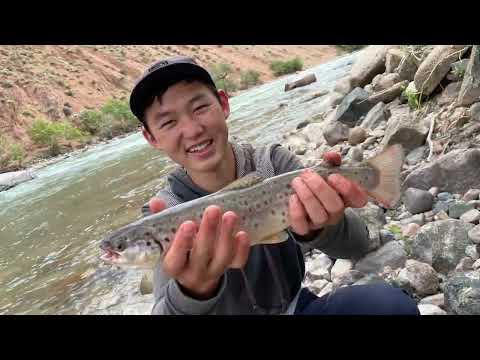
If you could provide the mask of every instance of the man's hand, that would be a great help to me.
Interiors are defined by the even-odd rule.
[[[187,295],[197,299],[207,299],[212,297],[217,291],[220,279],[228,268],[242,268],[247,260],[250,247],[250,243],[247,233],[235,230],[237,223],[237,215],[230,211],[222,215],[219,206],[210,206],[205,211],[199,225],[191,221],[186,221],[178,228],[173,241],[169,247],[163,259],[163,270],[180,284],[183,290]],[[157,197],[153,197],[148,203],[152,214],[161,211],[166,207],[163,201]]]
[[[320,176],[310,170],[304,170],[301,175],[292,180],[292,187],[296,193],[290,197],[289,204],[289,210],[290,224],[294,232],[300,235],[306,235],[313,231],[322,229],[325,225],[334,225],[338,223],[342,217],[346,207],[360,208],[366,205],[368,197],[363,189],[355,183],[338,174],[332,174],[325,180]],[[341,162],[340,154],[333,152],[328,152],[323,155],[324,160],[334,166],[339,166]]]

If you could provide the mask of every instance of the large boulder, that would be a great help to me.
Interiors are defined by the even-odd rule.
[[[399,49],[395,48],[394,48],[387,50],[385,65],[386,69],[385,73],[392,73],[397,69],[405,55],[404,52]]]
[[[474,45],[471,54],[470,59],[465,72],[458,99],[459,104],[466,106],[474,103],[480,101],[480,52],[479,45]]]
[[[446,191],[454,193],[464,193],[470,189],[480,187],[480,149],[461,149],[459,150],[454,150],[444,156],[421,168],[413,171],[408,175],[404,182],[404,187],[413,187],[427,190],[433,187],[438,187],[442,191]]]
[[[362,208],[350,209],[353,211],[360,217],[361,217],[366,224],[368,229],[370,238],[370,242],[369,249],[370,251],[379,247],[381,243],[380,236],[380,232],[383,228],[386,223],[386,219],[384,211],[379,207],[369,202]]]
[[[354,127],[362,116],[366,115],[374,105],[368,101],[369,93],[361,88],[357,87],[344,98],[338,107],[335,114],[334,120],[341,122],[351,127]]]
[[[368,254],[356,263],[355,270],[365,273],[372,273],[376,274],[382,272],[387,265],[392,269],[402,268],[407,260],[405,250],[399,241],[390,241],[377,250]]]
[[[422,297],[427,295],[431,295],[436,293],[439,287],[439,281],[436,272],[431,266],[431,265],[410,259],[406,261],[405,268],[401,270],[398,276],[397,281],[399,285],[413,292]]]
[[[429,129],[420,121],[416,118],[415,114],[407,109],[403,111],[397,111],[393,112],[387,124],[384,137],[381,144],[384,147],[395,144],[400,144],[403,146],[404,150],[408,152],[424,144]]]
[[[9,189],[24,182],[34,179],[35,175],[31,171],[27,170],[20,170],[22,171],[9,172],[0,174],[0,191]]]
[[[389,119],[390,115],[390,111],[386,107],[386,105],[382,102],[378,102],[367,114],[364,119],[360,125],[361,127],[366,129],[373,130],[379,125],[383,122],[385,122]]]
[[[422,62],[417,71],[414,78],[415,86],[422,95],[427,96],[431,94],[447,74],[449,72],[451,64],[459,59],[463,49],[467,49],[467,45],[437,45]]]
[[[385,90],[372,94],[368,99],[371,103],[376,104],[380,102],[387,103],[391,102],[392,101],[399,96],[400,96],[403,91],[407,86],[409,81],[405,80],[400,82],[399,82]]]
[[[399,65],[395,71],[397,72],[402,80],[413,81],[415,75],[418,69],[418,63],[414,56],[411,54],[407,54],[401,61]]]
[[[462,315],[480,315],[480,271],[469,271],[471,272],[458,273],[447,279],[444,287],[445,303],[445,307],[448,313]]]
[[[392,87],[392,86],[401,81],[400,76],[396,73],[390,73],[388,74],[380,74],[376,76],[375,77],[372,81],[372,88],[375,92],[385,90]]]
[[[384,45],[371,45],[362,51],[353,65],[350,71],[350,78],[353,87],[362,87],[370,83],[375,76],[384,72],[385,68],[386,55],[388,51],[392,46]]]
[[[468,237],[468,232],[474,225],[463,223],[462,221],[450,219],[432,222],[422,226],[413,239],[406,244],[408,248],[412,258],[431,265],[438,272],[446,275],[455,268],[460,261],[465,255],[466,247],[472,243]]]
[[[440,105],[444,105],[449,104],[456,100],[459,94],[461,88],[462,82],[458,81],[459,82],[453,82],[447,85],[447,86],[442,92],[438,99],[438,104]]]
[[[285,84],[285,89],[284,89],[286,92],[292,90],[296,88],[305,86],[317,81],[315,74],[308,74],[299,79]]]

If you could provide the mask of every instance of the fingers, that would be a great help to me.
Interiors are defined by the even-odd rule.
[[[306,184],[301,178],[297,178],[292,181],[292,186],[295,191],[305,210],[312,223],[317,224],[321,224],[325,223],[328,219],[328,215],[322,204],[319,200],[317,196]],[[315,190],[320,191],[317,189],[313,189]],[[316,186],[318,187],[318,183]]]
[[[322,156],[324,160],[333,166],[340,166],[341,164],[341,156],[339,153],[335,152],[325,152]]]
[[[366,205],[368,200],[368,196],[364,190],[360,186],[353,182],[338,174],[333,174],[328,177],[327,181],[330,185],[333,188],[340,194],[344,201],[345,205],[355,208],[360,208]]]
[[[149,202],[149,207],[151,212],[154,213],[160,212],[166,208],[166,205],[164,201],[157,197],[152,197]]]
[[[227,212],[222,216],[222,220],[220,228],[220,234],[216,245],[215,254],[209,266],[210,270],[213,274],[221,273],[229,266],[232,261],[235,254],[234,252],[235,250],[234,229],[237,221],[237,216],[232,212]]]
[[[247,233],[243,231],[241,231],[236,234],[234,241],[234,256],[230,264],[229,268],[243,268],[247,262],[250,249],[250,239]]]
[[[185,268],[188,264],[188,255],[193,245],[196,229],[195,223],[188,221],[181,225],[176,234],[174,240],[170,246],[163,260],[163,266],[165,271],[172,277],[178,276]]]
[[[307,212],[296,194],[295,194],[290,197],[289,202],[289,209],[288,213],[290,226],[291,226],[294,232],[300,235],[306,235],[310,230],[310,225],[309,225]]]
[[[207,267],[212,257],[215,248],[215,244],[218,232],[218,227],[221,221],[221,212],[219,206],[209,206],[205,211],[201,222],[195,244],[192,250],[192,266],[199,271]]]

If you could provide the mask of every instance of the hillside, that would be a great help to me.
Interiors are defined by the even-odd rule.
[[[179,54],[192,56],[201,64],[209,68],[213,65],[229,64],[233,71],[231,78],[238,81],[242,71],[254,70],[260,74],[259,83],[271,80],[275,77],[269,67],[270,63],[275,60],[288,60],[299,57],[307,67],[327,61],[337,55],[337,47],[324,45],[308,46],[297,45],[285,46],[261,46],[193,45],[171,46],[164,45],[148,46],[129,45],[125,46],[104,46],[100,45],[80,46],[21,46],[16,46],[0,46],[0,133],[9,144],[20,144],[29,154],[25,162],[32,158],[39,146],[32,141],[27,131],[35,119],[43,119],[51,121],[71,120],[81,111],[87,109],[98,109],[109,99],[127,100],[130,89],[135,79],[144,70],[147,65],[159,58]]]

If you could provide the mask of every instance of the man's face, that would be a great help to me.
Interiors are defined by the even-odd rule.
[[[155,100],[145,111],[145,120],[151,133],[144,130],[143,133],[148,142],[154,147],[166,153],[171,159],[191,172],[208,172],[215,171],[225,157],[228,146],[228,132],[226,120],[230,112],[227,96],[220,90],[220,102],[207,86],[198,82],[180,82],[168,88],[159,101]]]

